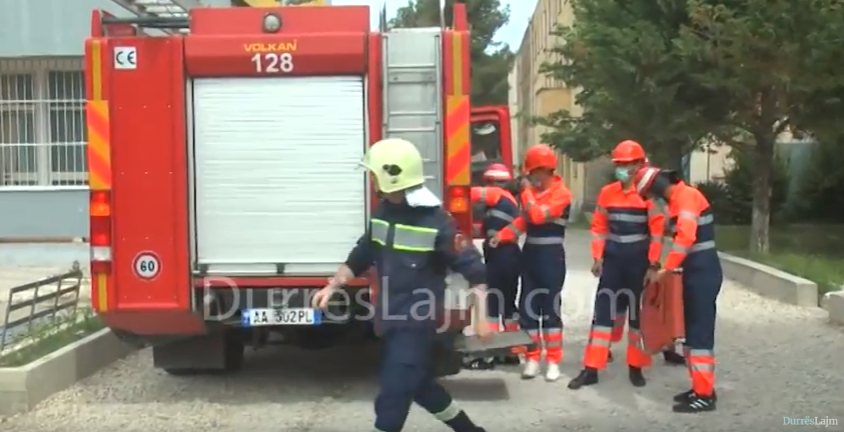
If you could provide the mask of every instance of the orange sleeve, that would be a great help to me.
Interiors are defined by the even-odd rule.
[[[498,201],[502,194],[502,190],[496,188],[484,187],[472,187],[470,190],[470,200],[474,203],[481,202],[488,206],[495,205]]]
[[[498,233],[500,240],[508,242],[514,241],[526,232],[527,224],[524,214],[520,214],[509,224]],[[520,197],[523,207],[526,207],[529,198],[533,198],[532,191],[530,196],[526,196],[527,189],[522,192]]]
[[[561,185],[551,190],[547,201],[541,204],[537,204],[535,196],[532,190],[526,189],[523,193],[523,201],[525,201],[525,211],[531,223],[536,224],[541,224],[552,221],[561,217],[565,211],[566,207],[571,204],[571,194],[568,189]]]
[[[677,268],[681,265],[687,254],[688,250],[694,243],[696,239],[696,233],[698,225],[698,219],[700,215],[700,210],[694,197],[687,195],[681,195],[678,203],[679,209],[677,220],[677,232],[674,238],[670,252],[666,258],[664,267],[668,270],[673,270]]]
[[[591,247],[592,258],[596,260],[602,259],[607,235],[609,231],[608,222],[608,216],[606,206],[606,193],[603,189],[599,194],[597,200],[597,204],[593,212],[590,232],[592,236]]]
[[[470,199],[472,203],[476,203],[485,199],[485,188],[483,187],[476,186],[470,188]]]
[[[646,204],[648,212],[648,222],[651,239],[648,255],[650,263],[658,263],[661,257],[665,218],[664,212],[659,208],[649,199]]]
[[[522,214],[515,219],[507,226],[500,231],[499,236],[500,240],[505,241],[514,241],[523,234],[525,233],[527,226],[526,220]]]

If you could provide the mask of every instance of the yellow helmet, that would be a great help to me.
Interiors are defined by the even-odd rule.
[[[416,146],[410,142],[402,139],[384,139],[372,145],[361,163],[364,167],[375,175],[378,183],[379,190],[384,193],[390,193],[407,189],[424,183],[423,166],[423,160]]]

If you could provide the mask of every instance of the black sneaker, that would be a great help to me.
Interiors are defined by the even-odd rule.
[[[643,376],[642,369],[637,367],[629,366],[629,379],[632,385],[636,387],[643,387],[647,384],[645,377]]]
[[[677,394],[673,397],[673,401],[677,403],[682,403],[687,401],[691,399],[694,395],[693,390],[690,390]],[[712,398],[717,402],[718,398],[716,392],[713,391]]]
[[[596,369],[586,368],[581,371],[578,376],[571,380],[568,385],[568,388],[574,390],[580,389],[581,387],[593,385],[598,383],[598,373]]]
[[[716,408],[716,401],[714,397],[703,397],[693,393],[686,401],[675,404],[672,410],[677,413],[694,413],[714,411]]]
[[[614,357],[613,356],[612,351],[608,351],[607,361],[609,362],[613,362],[614,361]]]
[[[663,351],[663,357],[666,363],[670,365],[686,365],[686,360],[684,356],[672,350]]]

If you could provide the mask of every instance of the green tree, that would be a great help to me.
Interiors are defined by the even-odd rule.
[[[705,63],[690,65],[675,45],[682,28],[690,21],[685,0],[652,0],[604,1],[574,0],[572,4],[575,19],[573,26],[559,26],[555,31],[559,42],[552,50],[560,61],[544,65],[541,72],[566,83],[569,88],[581,88],[575,102],[583,109],[582,116],[563,111],[535,121],[550,128],[543,138],[576,160],[587,160],[609,152],[621,139],[634,139],[640,141],[657,164],[681,170],[682,159],[709,137],[725,114],[723,96],[699,85],[690,72],[690,68],[703,68]]]
[[[714,66],[696,70],[695,79],[711,90],[729,95],[729,111],[728,126],[747,138],[747,145],[752,147],[754,171],[751,251],[767,252],[769,248],[769,229],[771,213],[771,196],[775,141],[782,132],[788,131],[792,123],[792,115],[808,104],[815,103],[818,92],[839,87],[844,76],[840,69],[840,52],[844,35],[844,4],[838,0],[808,0],[797,2],[789,0],[745,0],[741,2],[727,1],[688,0],[690,21],[684,28],[677,46],[687,61],[686,70],[702,61]],[[741,139],[732,144],[741,145]]]
[[[506,104],[508,91],[507,76],[513,56],[508,45],[492,41],[495,33],[509,21],[510,13],[509,6],[502,6],[501,0],[447,0],[442,19],[448,26],[452,21],[453,3],[466,3],[468,18],[471,28],[471,47],[472,101],[474,105],[497,104]],[[440,0],[409,0],[407,4],[399,8],[395,17],[389,21],[390,26],[406,28],[439,26],[441,22]]]

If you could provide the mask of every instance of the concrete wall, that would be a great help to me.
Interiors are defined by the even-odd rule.
[[[88,228],[87,189],[80,188],[69,190],[0,190],[0,239],[64,238],[83,237],[88,237]]]

